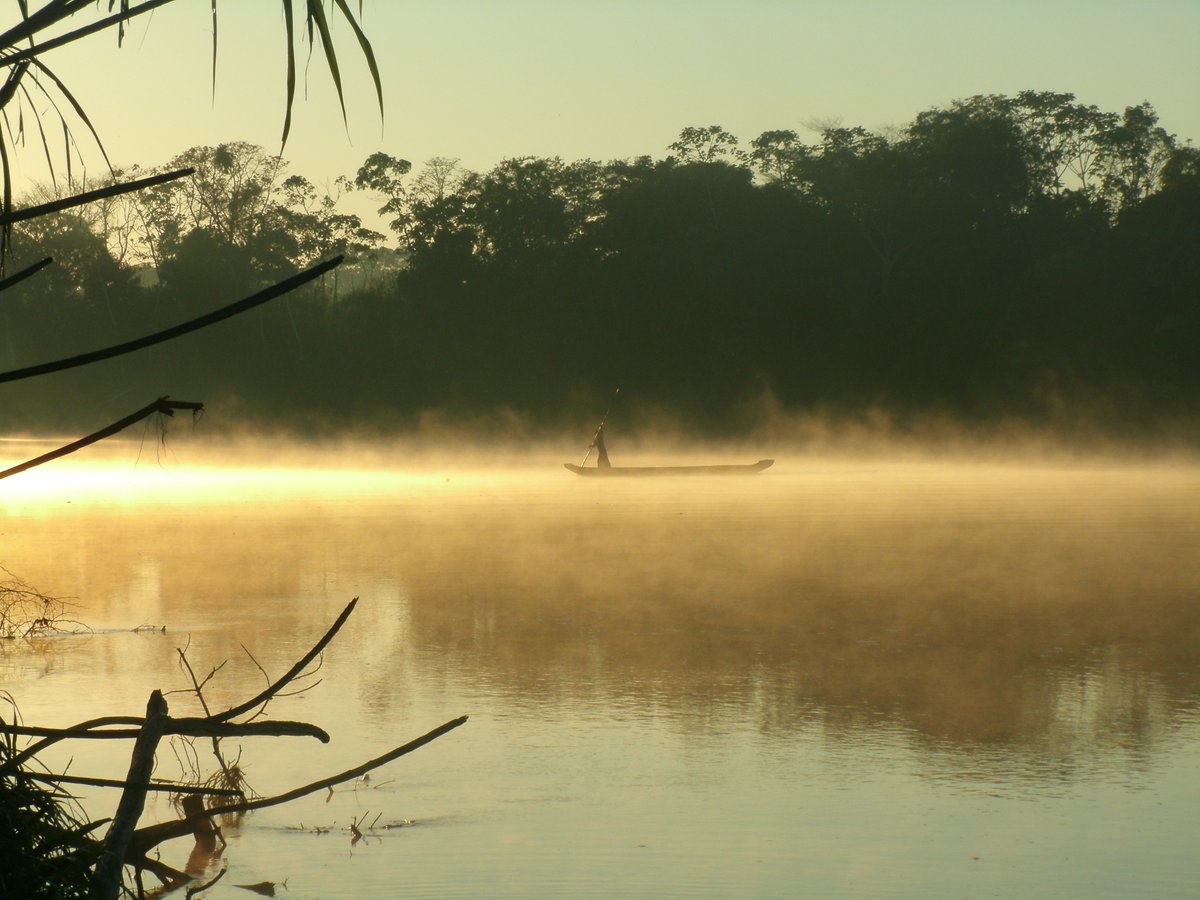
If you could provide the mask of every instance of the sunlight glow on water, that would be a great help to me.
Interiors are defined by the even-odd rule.
[[[333,495],[362,495],[422,490],[446,481],[446,476],[438,474],[387,473],[349,469],[228,468],[205,466],[147,466],[125,467],[108,464],[49,465],[14,476],[4,486],[2,501],[4,506],[62,501],[108,504],[136,503],[170,497],[173,502],[234,502],[251,498],[290,497],[315,489]]]

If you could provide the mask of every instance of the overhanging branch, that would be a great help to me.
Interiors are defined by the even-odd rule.
[[[253,308],[285,294],[327,273],[342,263],[344,256],[338,255],[251,296],[181,324],[124,343],[51,362],[34,365],[0,374],[0,384],[55,372],[108,359],[169,340],[211,325]]]
[[[8,225],[57,212],[94,201],[135,191],[165,183],[193,174],[195,168],[186,168],[131,181],[111,185],[52,201],[0,214],[0,226]]]
[[[125,428],[155,413],[173,416],[176,409],[189,410],[197,412],[204,408],[201,402],[171,400],[166,397],[160,397],[156,401],[100,430],[40,456],[0,472],[0,480],[62,457],[119,432]]]

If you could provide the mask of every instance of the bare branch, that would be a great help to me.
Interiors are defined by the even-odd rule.
[[[14,381],[88,364],[122,355],[169,340],[211,325],[258,306],[289,292],[331,271],[343,262],[344,258],[341,254],[316,265],[251,296],[191,320],[149,335],[109,347],[50,362],[27,367],[0,374],[0,383]]]
[[[203,410],[203,404],[195,401],[176,401],[164,396],[143,408],[85,437],[43,455],[0,472],[0,480],[67,455],[119,432],[125,428],[155,413],[173,416],[176,409],[190,410],[196,412]]]
[[[359,598],[355,597],[347,605],[334,623],[326,633],[303,658],[278,680],[252,699],[212,717],[213,721],[225,721],[248,712],[268,700],[289,682],[299,675],[333,638],[341,628],[355,607]]]
[[[213,807],[205,811],[205,816],[210,818],[220,815],[240,813],[282,804],[353,779],[417,749],[462,725],[469,719],[463,715],[436,728],[426,734],[352,769],[272,797],[221,806]],[[147,826],[137,830],[130,843],[130,853],[137,857],[143,856],[151,849],[161,843],[191,833],[193,826],[186,819]]]
[[[11,211],[5,214],[0,214],[0,226],[13,224],[89,203],[97,200],[124,194],[165,183],[194,174],[195,168],[185,168],[179,170],[132,181],[112,185],[49,202]]]
[[[52,258],[47,257],[12,275],[6,277],[0,280],[0,291],[7,289],[35,274],[53,262]]]
[[[202,717],[167,717],[164,727],[164,735],[184,735],[194,737],[302,736],[315,738],[327,744],[331,738],[325,730],[308,723],[285,720],[280,720],[240,723],[218,721],[214,718]],[[66,739],[96,739],[103,740],[136,738],[140,732],[139,728],[100,730],[92,728],[75,728],[61,729],[39,726],[5,725],[3,731],[20,736],[52,738],[56,741]],[[138,723],[142,721],[134,718],[125,722]],[[11,768],[11,762],[3,768]]]
[[[105,900],[116,900],[121,888],[121,874],[130,844],[145,804],[146,790],[141,785],[149,784],[157,746],[169,717],[167,704],[161,693],[155,689],[148,700],[145,722],[137,739],[131,759],[127,780],[129,784],[123,792],[115,815],[103,843],[103,850],[93,875],[93,894]]]

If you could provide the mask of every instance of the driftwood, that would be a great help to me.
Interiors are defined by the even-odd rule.
[[[246,800],[240,790],[163,783],[151,781],[155,752],[162,737],[170,734],[192,737],[267,736],[308,736],[328,743],[329,735],[317,726],[301,722],[278,721],[230,722],[235,717],[251,713],[258,716],[266,704],[306,669],[338,632],[357,604],[357,596],[347,605],[330,629],[287,673],[251,699],[226,710],[202,717],[170,717],[166,701],[158,690],[151,694],[145,717],[121,716],[100,717],[65,729],[0,723],[0,729],[11,735],[41,738],[0,766],[0,774],[57,783],[70,783],[122,788],[120,803],[102,842],[85,836],[104,822],[94,822],[79,831],[78,846],[99,856],[93,872],[93,896],[115,899],[122,891],[124,869],[131,865],[140,890],[142,870],[149,871],[169,887],[187,884],[191,876],[147,855],[161,843],[191,834],[201,848],[211,850],[221,835],[213,819],[278,805],[359,777],[421,747],[467,722],[467,716],[458,717],[377,757],[348,770],[271,797]],[[43,749],[65,739],[131,739],[135,740],[127,778],[123,781],[31,772],[21,765]],[[169,790],[182,795],[183,818],[137,828],[148,791]],[[200,796],[244,798],[206,809]]]

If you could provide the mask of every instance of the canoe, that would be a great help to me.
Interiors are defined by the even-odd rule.
[[[631,466],[591,467],[587,468],[569,463],[564,463],[565,468],[579,475],[611,477],[626,476],[712,475],[747,474],[755,474],[773,465],[774,459],[764,459],[751,464],[675,466]]]

